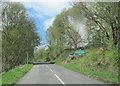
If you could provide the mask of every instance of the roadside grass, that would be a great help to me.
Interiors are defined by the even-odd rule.
[[[28,65],[23,66],[25,67],[20,68],[16,68],[9,71],[2,75],[2,86],[6,86],[7,83],[8,85],[7,86],[11,84],[14,84],[15,83],[23,76],[31,69],[33,65],[32,64],[28,64]]]
[[[77,72],[90,76],[93,76],[95,78],[93,79],[98,79],[99,81],[98,77],[99,77],[101,81],[101,78],[103,82],[103,79],[105,83],[106,82],[110,81],[112,83],[117,83],[118,85],[119,81],[118,83],[118,78],[114,73],[106,72],[99,71],[95,70],[97,71],[88,69],[81,68],[77,65],[65,64],[56,64],[62,66],[66,68],[74,71]]]
[[[2,85],[2,74],[0,74],[0,86]]]
[[[118,79],[118,69],[117,56],[118,58],[117,54],[118,56],[117,52],[118,54],[117,50],[106,50],[105,52],[104,59],[101,57],[103,57],[101,53],[100,48],[94,49],[96,48],[91,48],[93,49],[88,49],[86,50],[87,52],[85,56],[81,57],[80,57],[77,59],[72,60],[68,63],[63,64],[63,62],[56,62],[56,64],[64,67],[74,71],[79,72],[83,74],[87,75],[95,79],[97,79],[105,82],[106,83],[114,83],[116,84],[120,83]],[[100,62],[100,66],[99,64]],[[67,58],[66,59],[67,61]]]

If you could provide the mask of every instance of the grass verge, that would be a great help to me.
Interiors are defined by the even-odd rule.
[[[20,68],[16,68],[9,71],[2,75],[2,86],[5,86],[6,84],[14,84],[15,83],[24,75],[31,69],[33,65],[32,64],[28,64],[28,65],[23,66],[25,67]],[[8,86],[9,85],[7,85],[7,86]]]
[[[104,83],[111,83],[118,84],[119,83],[118,80],[118,76],[114,75],[116,74],[105,72],[99,71],[95,70],[97,71],[88,69],[81,68],[77,65],[63,64],[56,64],[62,66],[66,68],[74,71],[77,72],[84,74],[88,76],[90,76],[95,79],[98,80],[102,81],[103,82],[104,80]]]
[[[79,72],[86,75],[91,77],[92,78],[99,80],[105,83],[109,83],[120,84],[119,80],[118,79],[118,69],[117,56],[118,58],[117,54],[117,50],[113,49],[115,50],[106,50],[105,52],[104,59],[99,48],[95,49],[97,48],[92,48],[94,49],[87,49],[86,51],[86,55],[82,57],[78,57],[78,59],[71,60],[68,62],[67,61],[68,56],[64,57],[67,59],[63,61],[65,62],[60,62],[61,61],[56,62],[56,64],[62,66],[66,68],[74,71]],[[67,62],[67,63],[63,63],[66,62]]]

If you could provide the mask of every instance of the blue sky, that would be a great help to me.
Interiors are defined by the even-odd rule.
[[[45,43],[46,42],[45,40],[45,36],[47,28],[52,25],[53,22],[56,16],[57,15],[61,13],[61,12],[64,8],[68,8],[70,7],[69,2],[63,2],[65,1],[61,2],[52,2],[54,1],[50,2],[51,1],[43,2],[34,2],[31,1],[27,2],[20,2],[24,5],[29,16],[33,17],[35,20],[37,28],[37,33],[38,31],[39,35],[42,39],[41,43]]]

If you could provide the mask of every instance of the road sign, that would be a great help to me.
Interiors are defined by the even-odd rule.
[[[86,51],[85,53],[85,50],[76,50],[75,53],[76,56],[81,56],[85,55]]]

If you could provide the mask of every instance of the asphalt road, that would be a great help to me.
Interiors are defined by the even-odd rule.
[[[34,65],[32,69],[23,77],[15,84],[64,84],[62,85],[69,84],[103,84],[103,83],[96,80],[92,80],[94,79],[88,78],[88,77],[76,72],[74,72],[63,67],[52,64],[42,64],[38,65]]]

